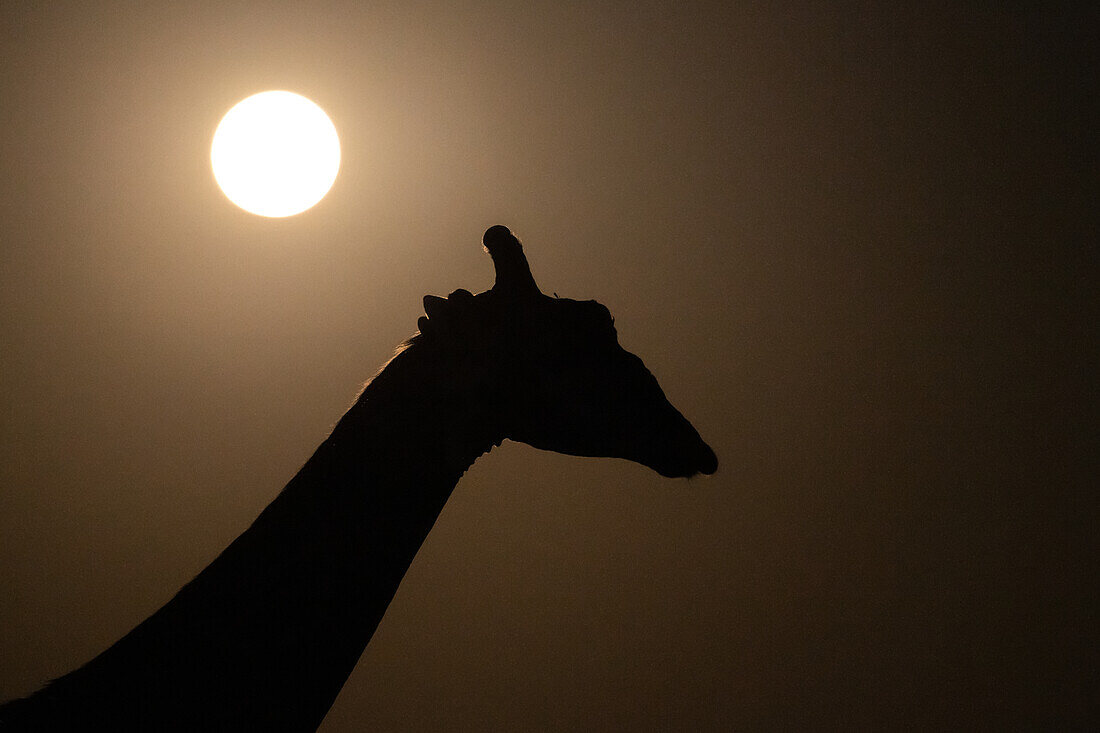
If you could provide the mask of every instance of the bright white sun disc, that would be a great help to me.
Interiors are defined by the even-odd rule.
[[[333,186],[340,164],[340,145],[334,125],[322,109],[309,99],[289,91],[266,91],[247,97],[228,111],[216,129],[211,150],[211,160],[215,179],[226,196],[239,207],[254,214],[270,217],[285,217],[303,212],[318,203]]]

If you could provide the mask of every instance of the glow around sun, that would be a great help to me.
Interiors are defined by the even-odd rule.
[[[340,144],[334,125],[323,110],[309,99],[289,91],[266,91],[247,97],[228,111],[215,130],[211,152],[211,160],[215,179],[226,196],[239,207],[254,214],[269,217],[285,217],[300,213],[312,207],[326,195],[335,181],[340,166]]]

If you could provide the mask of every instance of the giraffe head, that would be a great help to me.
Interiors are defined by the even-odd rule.
[[[615,457],[636,461],[670,478],[715,473],[718,459],[684,416],[668,402],[659,384],[640,359],[620,346],[609,309],[597,302],[545,296],[535,283],[519,240],[504,226],[494,226],[485,233],[483,242],[494,263],[497,277],[492,289],[476,295],[458,289],[446,298],[425,295],[418,342],[429,348],[446,349],[457,361],[465,382],[468,376],[477,386],[478,402],[487,406],[503,437],[569,455]]]

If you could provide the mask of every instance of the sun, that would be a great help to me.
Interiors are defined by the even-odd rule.
[[[211,151],[211,161],[216,181],[227,197],[239,207],[251,213],[267,217],[285,217],[301,213],[318,203],[332,187],[340,167],[340,145],[335,127],[324,111],[309,99],[288,91],[265,91],[246,98],[230,109],[215,130]]]

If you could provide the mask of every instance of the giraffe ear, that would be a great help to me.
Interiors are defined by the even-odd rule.
[[[493,260],[496,272],[496,277],[492,292],[516,295],[537,295],[541,293],[532,275],[520,242],[507,227],[499,225],[488,228],[483,237],[483,244]]]
[[[426,316],[418,318],[418,329],[422,334],[428,332],[437,333],[442,329],[454,330],[463,323],[463,319],[467,317],[474,302],[475,296],[465,289],[459,289],[452,292],[447,298],[443,298],[428,294],[423,297],[423,305]]]
[[[423,301],[424,310],[429,320],[444,322],[448,320],[449,316],[449,307],[447,299],[428,294],[424,296]]]
[[[475,296],[469,291],[461,288],[454,291],[448,296],[448,300],[460,305],[465,306],[473,302]]]

